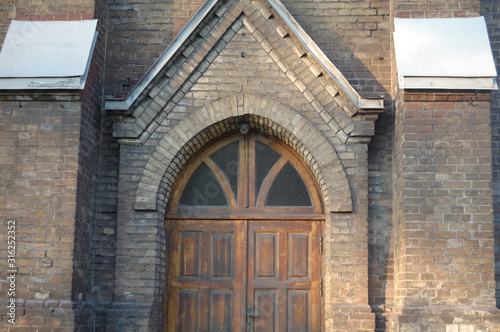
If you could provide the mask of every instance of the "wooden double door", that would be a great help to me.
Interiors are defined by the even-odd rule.
[[[321,226],[319,221],[310,221],[216,220],[205,221],[195,220],[172,221],[171,241],[173,249],[171,253],[168,316],[168,331],[320,331],[320,232]]]
[[[308,169],[295,154],[274,139],[266,136],[252,134],[247,136],[233,135],[201,152],[181,176],[176,185],[172,202],[166,222],[169,230],[168,274],[165,301],[165,330],[173,331],[321,331],[321,298],[322,210],[316,183]]]

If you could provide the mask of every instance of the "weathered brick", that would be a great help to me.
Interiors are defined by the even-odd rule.
[[[312,170],[331,209],[350,213],[329,215],[325,224],[325,331],[494,330],[497,320],[493,312],[496,281],[500,280],[500,271],[494,245],[499,236],[499,96],[498,92],[398,91],[391,41],[391,17],[472,17],[485,14],[495,59],[498,66],[498,5],[494,2],[442,0],[438,2],[401,0],[390,3],[382,1],[282,1],[297,21],[363,96],[386,95],[387,109],[375,124],[356,110],[340,88],[305,50],[265,1],[220,1],[213,20],[206,22],[159,80],[153,80],[144,96],[150,100],[138,102],[131,109],[133,117],[114,124],[100,112],[102,93],[124,98],[204,2],[186,1],[136,3],[128,0],[110,4],[88,0],[48,5],[43,1],[19,0],[15,5],[4,1],[0,15],[0,44],[10,19],[33,20],[99,19],[110,24],[108,32],[102,23],[95,54],[101,75],[90,75],[92,88],[81,93],[82,106],[69,102],[11,101],[0,104],[0,185],[8,189],[0,197],[0,216],[8,218],[15,214],[24,233],[19,245],[29,247],[19,258],[21,285],[28,283],[43,297],[42,290],[56,283],[60,293],[49,293],[51,303],[30,302],[30,290],[19,292],[28,299],[19,321],[25,330],[76,330],[97,329],[145,330],[161,324],[161,304],[147,302],[162,293],[165,270],[165,237],[161,213],[166,207],[174,180],[190,157],[213,139],[236,128],[235,121],[246,115],[253,127],[280,138],[298,152]],[[95,300],[95,316],[88,308],[71,309],[76,299]],[[461,308],[484,306],[476,316]],[[137,141],[120,139],[121,148],[114,137],[142,137]],[[106,314],[114,297],[116,307]],[[63,317],[49,311],[56,306]],[[106,86],[101,72],[106,64]],[[243,9],[243,20],[236,19]],[[400,307],[405,304],[421,307]]]

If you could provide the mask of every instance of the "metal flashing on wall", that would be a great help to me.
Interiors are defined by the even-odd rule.
[[[0,90],[29,89],[83,89],[85,84],[97,35],[96,28],[97,20],[78,21],[11,21],[0,55]]]
[[[497,74],[493,58],[485,22],[483,17],[469,18],[415,19],[395,19],[394,41],[400,89],[468,89],[497,90],[496,78]]]

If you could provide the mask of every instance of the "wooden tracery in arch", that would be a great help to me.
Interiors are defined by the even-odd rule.
[[[250,216],[254,217],[276,215],[276,216],[323,215],[323,206],[317,182],[309,168],[297,154],[288,146],[267,134],[251,132],[247,135],[232,134],[221,139],[194,155],[176,181],[169,209],[168,215],[177,217],[183,215],[191,217],[209,215],[232,216],[236,218],[243,216]]]

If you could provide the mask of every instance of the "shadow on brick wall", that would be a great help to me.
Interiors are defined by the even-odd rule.
[[[378,97],[382,95],[388,95],[387,91],[390,85],[391,66],[390,59],[389,3],[374,0],[345,2],[328,1],[318,4],[318,0],[282,0],[283,4],[307,33],[348,80],[353,87],[364,97]]]
[[[492,92],[491,107],[492,145],[492,164],[493,178],[492,182],[493,196],[493,212],[495,235],[495,271],[497,307],[500,307],[500,92]],[[488,28],[489,36],[493,54],[497,68],[497,72],[500,72],[500,3],[495,0],[481,0],[481,13],[486,19]]]
[[[495,271],[497,308],[500,308],[500,93],[495,93],[493,96],[497,105],[491,109],[492,135],[493,177],[492,185],[493,193],[493,212],[495,235]]]
[[[205,1],[201,0],[152,0],[144,2],[135,0],[117,0],[109,4],[109,32],[108,36],[106,70],[106,87],[105,94],[124,99],[152,65],[156,61]]]
[[[377,97],[384,95],[386,100],[385,105],[391,105],[388,90],[390,86],[391,70],[390,55],[389,3],[377,1],[347,2],[325,2],[318,6],[318,1],[308,0],[282,0],[282,2],[302,27],[361,95],[365,97]],[[368,228],[369,280],[369,302],[376,317],[377,331],[385,331],[386,322],[385,309],[392,304],[392,259],[390,255],[390,245],[392,206],[392,146],[393,116],[391,106],[387,107],[376,123],[376,133],[368,148],[369,160]]]
[[[368,199],[368,226],[369,288],[368,292],[369,300],[372,310],[376,315],[376,331],[385,331],[387,318],[385,313],[392,304],[392,277],[390,273],[392,264],[392,258],[390,254],[392,203],[392,146],[393,118],[392,109],[388,108],[376,123],[376,134],[369,146],[369,160],[368,187],[369,192]]]
[[[492,182],[493,196],[493,215],[495,235],[495,269],[496,291],[496,303],[498,308],[500,308],[500,93],[497,92],[492,95],[491,121],[492,129],[492,164],[493,178]],[[497,64],[499,61],[498,56],[497,58]]]

